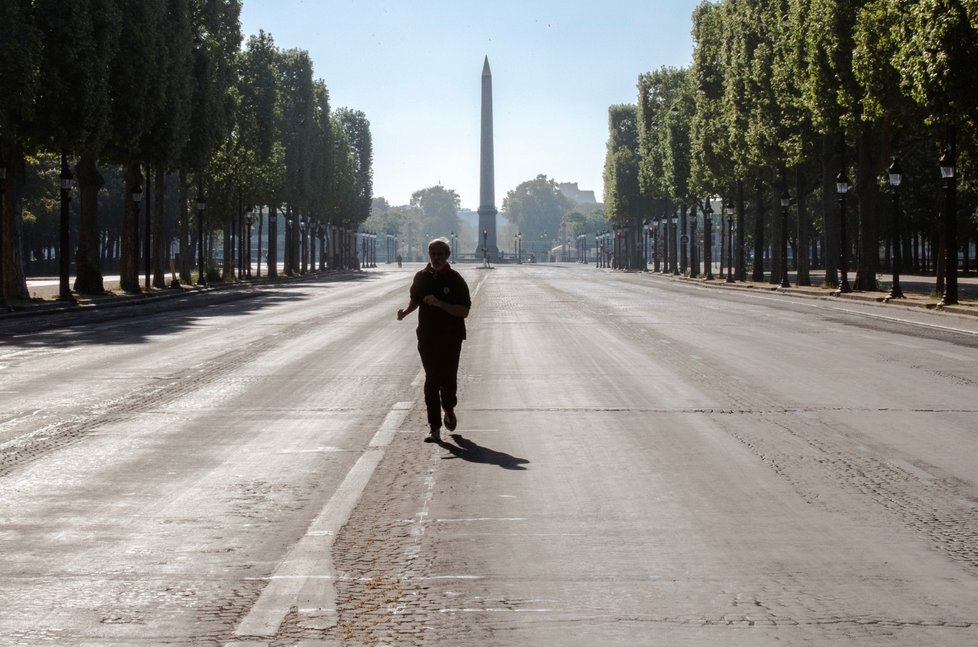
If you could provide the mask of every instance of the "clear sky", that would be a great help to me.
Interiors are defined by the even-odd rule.
[[[577,182],[582,190],[594,190],[600,202],[603,194],[602,172],[607,138],[607,109],[612,104],[637,102],[637,75],[664,66],[688,66],[691,57],[690,16],[699,0],[351,0],[244,0],[241,21],[245,38],[262,30],[272,35],[278,47],[307,49],[313,60],[315,76],[324,80],[330,92],[331,106],[362,110],[370,121],[374,152],[374,195],[385,197],[392,206],[408,204],[412,192],[439,184],[460,194],[462,208],[478,209],[481,75],[486,55],[493,75],[495,188],[497,210],[508,191],[542,173],[560,182]]]

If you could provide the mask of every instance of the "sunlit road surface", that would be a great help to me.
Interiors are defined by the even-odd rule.
[[[484,269],[462,266],[475,298],[462,358],[458,430],[441,446],[421,443],[426,432],[413,319],[396,322],[415,266],[266,289],[253,299],[81,328],[0,337],[0,645],[447,645],[888,645],[978,645],[978,325],[975,320],[919,311],[678,285],[665,277],[607,272],[586,266],[524,265]]]

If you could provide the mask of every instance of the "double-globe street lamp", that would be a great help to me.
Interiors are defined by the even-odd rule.
[[[840,226],[839,293],[851,293],[851,288],[848,281],[848,259],[846,217],[846,197],[850,183],[845,175],[844,170],[840,170],[836,177],[836,189],[838,197],[840,217]]]
[[[902,254],[901,229],[899,205],[899,188],[902,181],[902,170],[895,156],[888,169],[889,183],[892,188],[892,238],[893,252],[892,283],[888,299],[895,299],[904,298],[900,283],[900,274],[902,267]]]
[[[939,305],[943,306],[958,304],[957,273],[956,205],[955,150],[954,132],[952,128],[950,139],[950,147],[944,149],[939,162],[943,181],[944,201],[944,228],[945,234],[944,263],[944,292]]]

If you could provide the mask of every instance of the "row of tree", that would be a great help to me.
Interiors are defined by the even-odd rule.
[[[945,245],[945,228],[938,226],[943,186],[937,158],[954,159],[959,186],[955,230],[964,231],[965,255],[976,234],[975,160],[978,143],[978,5],[975,0],[724,0],[701,3],[692,14],[693,56],[688,68],[662,68],[639,76],[637,105],[613,105],[609,111],[609,136],[605,170],[605,204],[610,220],[637,233],[644,223],[675,214],[693,223],[708,199],[719,196],[736,208],[738,237],[753,249],[753,259],[737,263],[741,279],[748,263],[762,280],[765,249],[781,238],[781,218],[764,218],[786,193],[791,203],[791,235],[800,283],[808,283],[810,236],[819,237],[829,284],[839,281],[841,217],[836,202],[836,179],[846,179],[852,187],[848,204],[853,212],[857,289],[874,289],[882,252],[892,244],[890,202],[882,199],[889,164],[897,157],[905,179],[900,189],[911,233],[901,241],[910,259],[910,241],[931,241],[936,248]],[[949,257],[957,263],[959,249],[952,230]],[[780,277],[780,254],[771,254],[773,276]]]
[[[224,231],[226,249],[234,249],[229,238],[247,206],[265,206],[273,216],[281,209],[290,221],[317,219],[353,229],[369,216],[372,187],[372,146],[369,123],[362,112],[345,109],[331,111],[326,83],[314,78],[312,62],[306,50],[278,50],[271,36],[263,32],[249,38],[243,49],[240,27],[240,0],[6,0],[0,4],[0,156],[7,177],[0,179],[0,285],[4,297],[26,298],[22,236],[25,204],[50,199],[51,180],[74,178],[79,195],[75,291],[90,293],[103,292],[101,261],[107,244],[118,235],[122,289],[139,291],[139,203],[131,197],[145,196],[151,219],[153,280],[156,287],[164,286],[163,260],[169,251],[165,241],[179,239],[181,280],[191,281],[194,205],[206,206],[206,229]],[[124,178],[119,219],[99,215],[106,180],[99,168],[119,167]],[[175,222],[165,217],[164,198],[172,176],[178,177]],[[275,272],[276,217],[269,218],[269,272]],[[50,154],[61,159],[62,172],[52,178]],[[118,221],[118,232],[108,232],[104,223]],[[36,209],[36,218],[51,210]]]

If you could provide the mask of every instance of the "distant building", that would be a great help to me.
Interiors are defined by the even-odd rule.
[[[558,183],[558,188],[563,195],[575,203],[583,205],[596,205],[597,201],[594,191],[590,190],[580,190],[576,182],[571,183]]]

